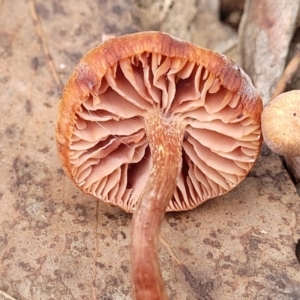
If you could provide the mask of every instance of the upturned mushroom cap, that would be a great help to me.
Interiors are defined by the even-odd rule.
[[[267,105],[262,114],[262,131],[265,142],[271,150],[280,155],[287,156],[300,156],[300,90],[295,90],[289,92],[283,93],[278,96]]]
[[[226,193],[244,179],[253,165],[259,153],[261,142],[260,118],[262,110],[262,103],[246,74],[231,60],[222,55],[158,32],[145,32],[120,37],[106,41],[83,57],[65,87],[59,107],[57,126],[57,142],[60,159],[65,172],[76,184],[83,191],[129,212],[133,211],[147,180],[151,167],[151,157],[144,126],[144,117],[151,108],[159,108],[167,117],[174,116],[179,117],[184,125],[184,132],[182,163],[182,170],[178,178],[176,190],[166,211],[188,210],[197,206],[206,200]]]

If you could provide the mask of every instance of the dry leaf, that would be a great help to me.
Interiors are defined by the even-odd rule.
[[[240,47],[242,67],[249,74],[262,97],[265,105],[269,102],[272,92],[280,77],[284,69],[291,39],[292,39],[297,19],[300,1],[290,0],[277,1],[269,0],[247,0],[245,4],[245,9],[239,29]]]

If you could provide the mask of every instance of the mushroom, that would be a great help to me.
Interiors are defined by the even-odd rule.
[[[131,271],[134,299],[167,299],[159,264],[156,244],[165,211],[182,211],[194,208],[209,199],[227,193],[245,178],[257,158],[261,144],[260,118],[262,109],[262,102],[252,85],[248,76],[231,60],[222,55],[180,40],[160,32],[143,32],[110,39],[86,54],[82,59],[66,84],[59,107],[56,133],[59,156],[65,172],[83,192],[90,194],[107,203],[119,207],[127,212],[134,212],[131,247]]]
[[[265,142],[272,151],[280,155],[291,157],[300,156],[300,90],[294,90],[280,94],[269,103],[262,112],[261,123],[262,121],[262,131]]]

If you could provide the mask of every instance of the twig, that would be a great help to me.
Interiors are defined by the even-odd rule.
[[[277,84],[275,89],[271,98],[271,100],[278,96],[280,94],[286,91],[286,87],[290,82],[292,78],[298,69],[300,65],[300,44],[296,45],[296,50],[292,58],[286,67],[278,83]]]
[[[170,254],[173,260],[174,259],[177,263],[177,264],[181,266],[182,265],[183,265],[182,263],[176,256],[172,250],[170,245],[161,237],[163,236],[159,236],[159,239],[162,244],[163,244]]]
[[[5,297],[5,299],[12,300],[16,300],[16,299],[10,296],[4,292],[0,290],[0,297],[1,295]]]
[[[33,19],[37,35],[42,45],[44,54],[46,58],[48,66],[57,86],[60,90],[64,87],[59,77],[57,72],[51,55],[50,54],[48,46],[42,28],[41,23],[37,14],[35,0],[30,0],[29,3],[30,10],[32,18]]]

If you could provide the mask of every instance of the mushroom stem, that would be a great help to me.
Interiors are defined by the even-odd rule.
[[[176,186],[176,181],[182,165],[182,151],[183,127],[182,122],[174,117],[166,117],[158,110],[147,113],[145,117],[146,134],[148,136],[152,159],[152,168],[148,180],[140,197],[138,205],[133,217],[133,225],[131,241],[131,275],[133,287],[134,298],[137,300],[157,300],[168,299],[165,289],[159,263],[157,248],[158,238],[161,226],[167,206],[174,193]]]

